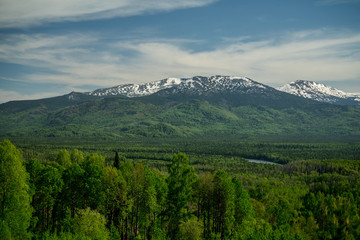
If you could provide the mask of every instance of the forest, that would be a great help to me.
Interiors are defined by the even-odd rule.
[[[254,143],[229,143],[225,141],[201,141],[158,143],[135,142],[127,141],[112,147],[106,143],[76,145],[71,143],[65,145],[43,144],[39,141],[36,146],[21,140],[15,141],[15,145],[8,140],[0,142],[0,239],[141,239],[323,239],[360,239],[360,179],[359,144],[335,143],[296,143],[292,144]],[[279,163],[275,165],[251,163],[244,158],[261,159]]]

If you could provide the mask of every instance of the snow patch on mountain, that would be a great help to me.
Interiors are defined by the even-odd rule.
[[[245,77],[228,76],[224,76],[216,75],[218,76],[204,77],[200,76],[196,76],[190,79],[185,80],[185,81],[176,87],[172,89],[172,93],[184,93],[200,95],[205,95],[213,93],[224,92],[239,92],[243,93],[260,92],[264,89],[270,88],[262,84],[256,82],[250,79]]]
[[[179,85],[183,80],[179,78],[168,78],[163,80],[142,84],[127,84],[119,85],[114,87],[99,89],[98,89],[94,91],[86,93],[93,96],[110,96],[121,95],[129,97],[138,97],[143,96],[150,95],[164,89],[170,88],[174,86]]]
[[[187,93],[200,95],[225,91],[233,92],[238,91],[250,93],[262,89],[270,88],[245,77],[229,76],[222,76],[218,75],[216,76],[206,77],[200,76],[196,76],[192,78],[168,78],[158,81],[142,84],[129,84],[119,85],[115,87],[99,89],[87,93],[88,95],[97,96],[109,96],[122,95],[128,97],[138,97],[150,95],[166,89],[171,89],[173,93]]]

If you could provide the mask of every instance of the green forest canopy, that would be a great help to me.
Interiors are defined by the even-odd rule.
[[[360,218],[359,214],[360,198],[360,165],[359,161],[323,160],[294,161],[282,166],[269,166],[250,164],[246,172],[240,171],[206,169],[206,161],[200,162],[205,166],[196,169],[190,164],[187,156],[182,153],[174,154],[166,168],[154,168],[142,163],[134,163],[115,153],[113,160],[109,160],[96,153],[83,154],[80,150],[59,150],[55,159],[31,159],[23,160],[19,150],[6,139],[0,145],[1,200],[0,205],[1,214],[0,239],[185,239],[358,239],[360,235]],[[238,167],[234,161],[232,168]]]

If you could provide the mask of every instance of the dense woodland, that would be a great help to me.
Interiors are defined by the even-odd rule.
[[[200,150],[197,144],[184,143],[177,149],[177,145],[163,145],[158,148],[145,145],[124,146],[113,149],[103,147],[76,149],[73,145],[64,150],[40,145],[36,148],[23,143],[18,149],[8,139],[0,143],[0,239],[208,239],[360,239],[360,163],[356,157],[360,149],[358,144],[277,144],[245,144],[218,148],[210,142]],[[266,159],[278,162],[285,165],[273,165],[249,163],[239,156]],[[181,149],[187,145],[187,154],[174,152]]]

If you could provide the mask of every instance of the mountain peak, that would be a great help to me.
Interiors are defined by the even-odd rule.
[[[261,89],[266,89],[267,86],[256,82],[248,78],[244,77],[228,76],[217,75],[209,77],[197,76],[187,79],[177,86],[169,90],[173,93],[185,93],[195,95],[206,95],[214,93],[225,92],[240,92],[245,93],[256,92]]]
[[[289,93],[295,95],[323,102],[351,105],[360,105],[360,100],[359,96],[339,90],[333,87],[312,81],[302,80],[297,80],[284,85],[284,86],[277,88],[277,90]]]
[[[256,89],[264,89],[268,87],[245,77],[216,75],[211,77],[199,76],[195,76],[191,78],[168,78],[158,81],[142,84],[124,84],[109,88],[98,89],[91,92],[87,92],[86,94],[94,96],[111,96],[120,95],[128,97],[138,97],[150,95],[169,88],[172,93],[186,93],[199,95],[225,91],[233,91],[246,90],[248,91]]]

